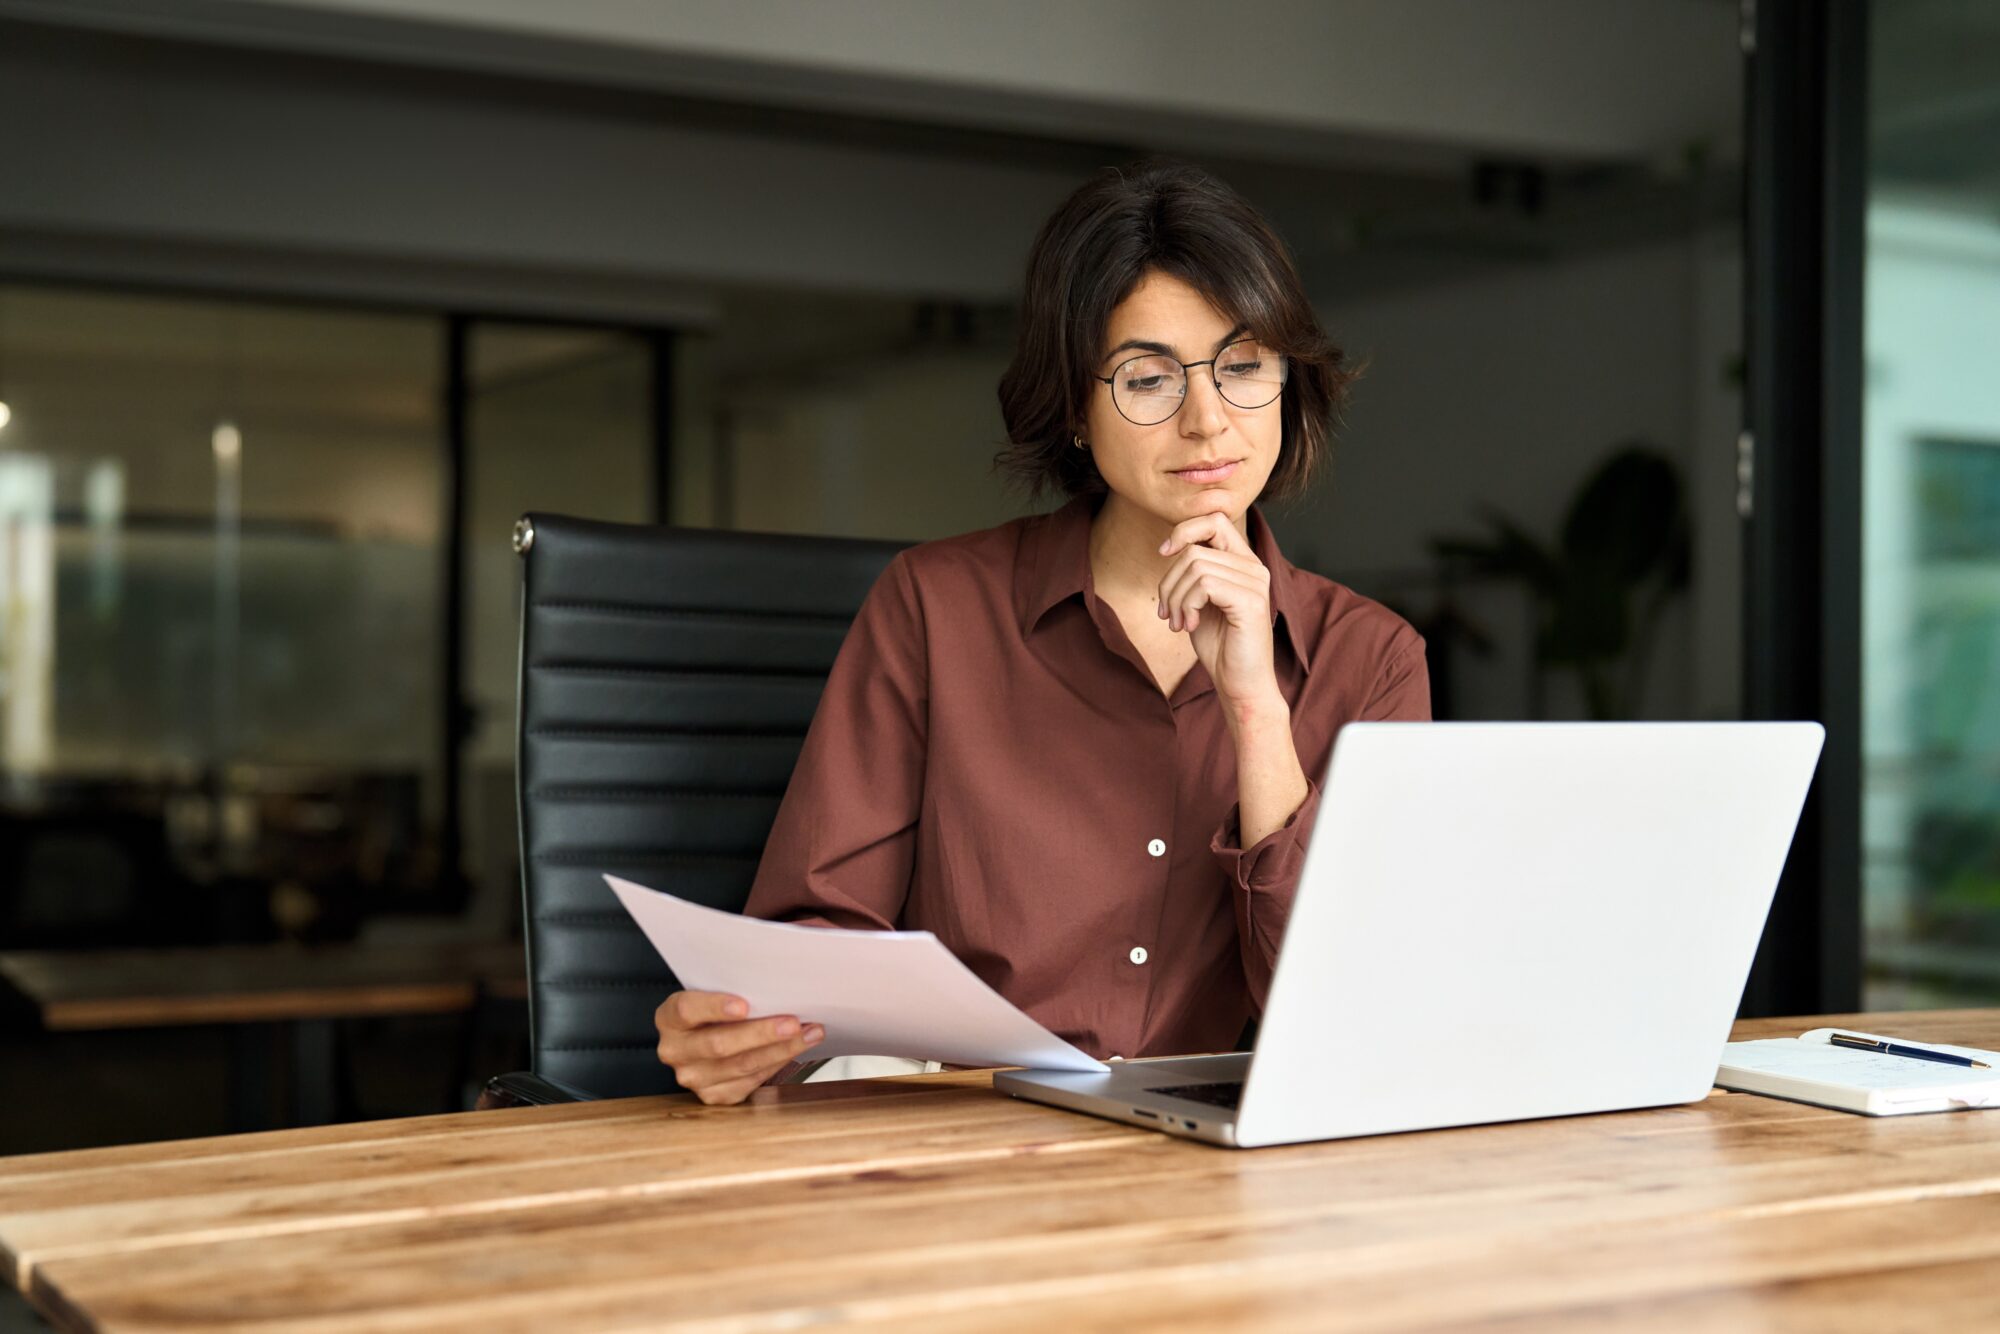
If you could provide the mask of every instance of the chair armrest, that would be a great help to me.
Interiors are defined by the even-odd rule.
[[[596,1100],[596,1095],[576,1087],[524,1071],[501,1074],[489,1079],[476,1100],[476,1111],[521,1106],[534,1106]]]

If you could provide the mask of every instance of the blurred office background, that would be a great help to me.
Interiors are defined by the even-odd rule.
[[[416,951],[519,939],[512,760],[517,574],[508,532],[526,508],[625,520],[924,540],[1026,512],[990,471],[1022,258],[1040,220],[1092,169],[1160,150],[1208,165],[1264,209],[1293,247],[1325,325],[1366,362],[1328,480],[1272,520],[1290,558],[1397,606],[1429,636],[1440,718],[1822,716],[1775,683],[1807,645],[1854,665],[1821,703],[1856,713],[1856,751],[1821,774],[1852,798],[1821,809],[1754,996],[1791,1011],[1827,996],[1887,1007],[2000,1001],[2000,502],[2000,11],[1976,0],[1855,0],[1850,17],[1749,17],[1735,0],[1200,4],[530,3],[526,0],[0,0],[0,578],[0,950],[50,959],[217,949]],[[260,1095],[332,1052],[339,1116],[431,1111],[518,1058],[519,998],[479,974],[467,1004],[346,1020],[305,1040],[243,1022],[53,1031],[17,1005],[0,1040],[5,1084],[39,1091],[0,1112],[0,1151],[203,1132],[290,1110]],[[1821,209],[1815,176],[1782,155],[1825,153],[1861,240],[1792,285],[1849,280],[1866,295],[1823,326],[1855,343],[1851,495],[1756,439],[1757,325],[1802,339],[1818,315],[1758,303],[1786,248],[1767,220]],[[1797,141],[1754,128],[1831,87],[1855,113]],[[1800,561],[1829,619],[1799,611]],[[1783,446],[1840,463],[1811,433]]]

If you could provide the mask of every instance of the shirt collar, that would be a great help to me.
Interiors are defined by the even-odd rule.
[[[1045,614],[1056,605],[1091,588],[1089,541],[1091,523],[1102,501],[1094,494],[1077,495],[1058,509],[1029,522],[1019,550],[1014,581],[1014,603],[1023,637],[1031,634]],[[1274,627],[1282,620],[1285,638],[1302,668],[1311,671],[1305,633],[1298,616],[1293,566],[1284,558],[1261,511],[1253,504],[1247,512],[1247,538],[1254,552],[1270,573],[1270,593]]]

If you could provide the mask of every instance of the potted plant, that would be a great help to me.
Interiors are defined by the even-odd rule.
[[[1490,531],[1485,537],[1445,536],[1432,539],[1431,551],[1444,562],[1446,586],[1463,577],[1518,581],[1529,590],[1535,609],[1534,653],[1536,696],[1530,712],[1542,716],[1545,678],[1552,670],[1577,672],[1589,714],[1594,721],[1635,717],[1656,632],[1665,607],[1690,584],[1691,550],[1687,515],[1678,467],[1665,453],[1641,441],[1619,446],[1586,477],[1571,500],[1555,543],[1543,543],[1506,514],[1489,508],[1482,512]]]

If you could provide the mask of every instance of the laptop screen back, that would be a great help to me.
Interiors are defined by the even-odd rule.
[[[1238,1143],[1263,1144],[1693,1101],[1711,1085],[1824,737],[1817,723],[1607,724],[1357,723],[1340,732],[1237,1121]]]

